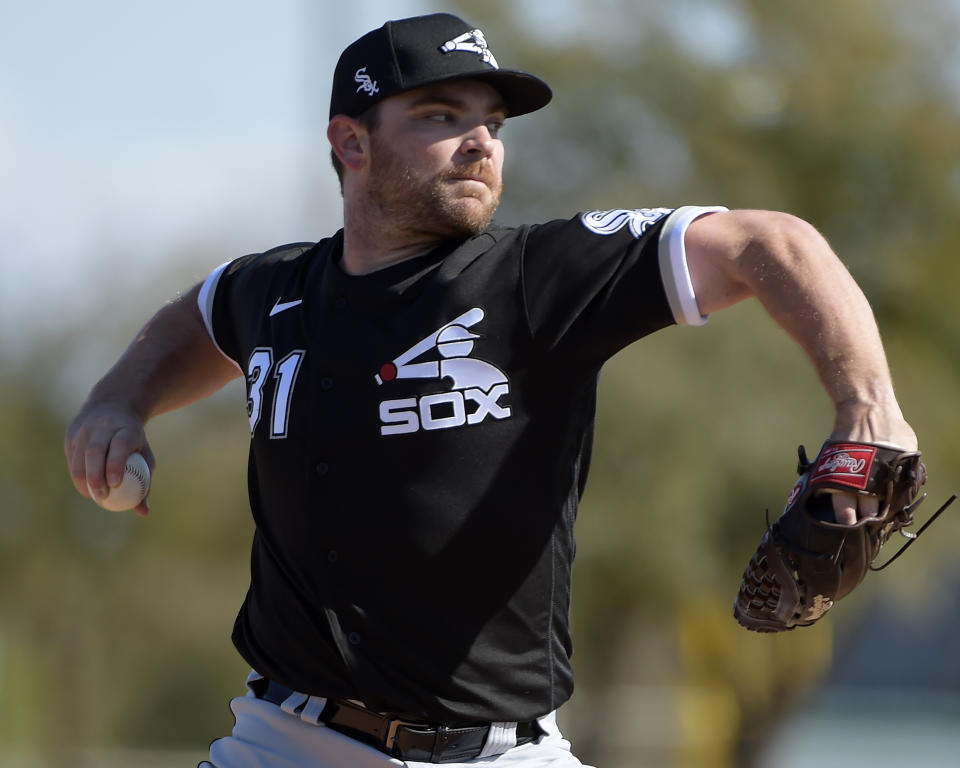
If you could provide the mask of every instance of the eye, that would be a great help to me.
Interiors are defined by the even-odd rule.
[[[491,120],[486,123],[488,130],[492,137],[498,138],[504,126],[504,121],[499,119]]]

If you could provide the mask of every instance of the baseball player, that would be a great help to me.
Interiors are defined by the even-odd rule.
[[[416,765],[581,766],[556,726],[555,713],[573,692],[569,622],[574,522],[589,466],[597,375],[604,361],[631,342],[669,325],[702,325],[711,313],[753,295],[808,353],[835,407],[834,438],[879,441],[914,449],[917,440],[897,405],[875,321],[864,297],[822,237],[811,226],[786,214],[696,206],[593,211],[536,225],[507,228],[490,224],[500,197],[504,149],[498,133],[504,121],[546,107],[552,91],[532,74],[501,68],[482,31],[453,15],[437,14],[389,22],[345,48],[334,73],[328,135],[344,195],[344,228],[324,240],[283,246],[226,263],[179,299],[159,310],[94,389],[66,433],[66,454],[78,492],[102,497],[117,482],[126,455],[138,449],[154,462],[143,427],[150,418],[203,397],[243,376],[250,431],[249,500],[255,522],[250,587],[236,619],[232,642],[251,667],[247,695],[233,699],[234,733],[212,743],[206,767],[311,766],[346,768]],[[871,513],[869,501],[841,492],[833,500],[838,521]]]

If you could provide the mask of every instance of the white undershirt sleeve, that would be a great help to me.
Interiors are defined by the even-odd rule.
[[[198,306],[208,334],[219,352],[226,358],[237,364],[223,350],[219,345],[215,336],[212,323],[213,303],[217,285],[222,274],[231,262],[228,261],[216,268],[206,279],[202,285],[198,295]]]
[[[727,212],[727,208],[720,206],[684,206],[671,213],[660,232],[659,241],[659,258],[663,283],[675,321],[680,325],[704,325],[709,317],[700,313],[687,265],[684,238],[687,227],[697,218],[706,214],[718,212]]]

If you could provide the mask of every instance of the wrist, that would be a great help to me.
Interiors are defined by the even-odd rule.
[[[847,401],[837,405],[831,439],[885,444],[906,450],[916,450],[918,443],[915,432],[906,421],[896,400],[892,396],[881,402]]]
[[[87,399],[83,409],[90,410],[101,408],[106,408],[118,412],[122,412],[135,419],[145,424],[151,415],[148,404],[143,401],[143,397],[138,398],[134,393],[138,390],[134,387],[114,386],[109,377],[105,377],[93,387]]]

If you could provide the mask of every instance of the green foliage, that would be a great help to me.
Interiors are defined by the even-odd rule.
[[[826,235],[874,305],[904,412],[919,434],[930,474],[928,512],[954,489],[959,452],[953,437],[960,379],[960,322],[952,310],[960,272],[955,253],[960,236],[960,116],[955,61],[956,18],[942,2],[915,6],[857,0],[838,4],[739,2],[605,2],[574,5],[560,35],[526,3],[463,4],[463,13],[483,25],[508,64],[539,73],[556,89],[550,117],[523,118],[506,130],[509,191],[504,219],[550,218],[596,208],[707,204],[786,210],[807,219]],[[650,625],[670,626],[687,652],[676,660],[675,681],[706,684],[689,631],[692,615],[723,616],[700,629],[700,646],[713,645],[710,683],[734,692],[742,725],[738,736],[711,746],[723,763],[684,762],[684,747],[658,754],[651,764],[731,765],[736,758],[748,763],[752,744],[802,691],[784,689],[791,658],[810,669],[812,682],[830,659],[823,643],[767,638],[742,637],[728,611],[743,568],[764,528],[764,509],[776,515],[793,481],[797,443],[816,449],[831,427],[830,405],[803,355],[753,302],[719,314],[702,330],[667,330],[635,345],[608,364],[602,378],[594,463],[579,523],[574,615],[578,683],[591,692],[658,678],[656,663],[623,667],[624,654],[658,640]],[[950,563],[957,522],[941,519],[938,532],[898,564],[897,581],[920,581]],[[596,718],[573,718],[567,731],[597,752],[580,752],[589,763],[635,765],[604,747]],[[856,602],[897,587],[887,571],[840,607],[825,625],[842,628],[857,618]],[[789,649],[745,679],[743,658],[779,649]],[[626,633],[628,652],[615,640]]]
[[[223,426],[229,422],[223,396],[195,408],[187,424],[179,414],[160,419],[152,430],[152,443],[162,462],[153,479],[150,519],[105,511],[77,495],[67,474],[62,449],[64,426],[49,393],[36,389],[26,372],[36,375],[40,365],[29,365],[2,383],[4,402],[17,405],[3,410],[0,423],[7,439],[0,443],[0,485],[5,503],[0,521],[0,578],[3,587],[0,616],[0,743],[33,743],[55,764],[62,764],[64,750],[83,745],[203,745],[232,726],[225,698],[240,689],[247,669],[228,645],[232,620],[246,587],[246,557],[251,531],[242,474],[246,445],[242,401],[234,388],[232,415],[241,414],[239,430]]]
[[[567,24],[552,28],[537,4],[499,1],[464,5],[463,15],[484,27],[502,62],[542,74],[557,93],[549,111],[507,125],[507,192],[501,214],[507,223],[600,208],[716,203],[787,210],[810,220],[826,234],[874,304],[905,413],[920,435],[930,474],[930,509],[952,491],[960,458],[954,421],[960,384],[960,327],[953,298],[959,282],[960,114],[948,59],[956,29],[944,3],[843,2],[596,2],[565,4]],[[800,350],[750,302],[716,316],[704,329],[667,329],[611,360],[602,376],[594,467],[579,520],[574,605],[578,681],[591,702],[616,683],[695,685],[714,692],[733,731],[712,736],[710,764],[692,746],[656,755],[650,764],[730,765],[765,725],[783,712],[785,674],[821,673],[830,653],[829,628],[855,620],[858,611],[845,603],[821,626],[783,638],[757,638],[737,629],[728,612],[743,568],[764,527],[764,508],[775,515],[793,480],[796,444],[817,447],[831,426],[830,406]],[[246,671],[227,640],[235,611],[244,593],[251,526],[245,500],[245,422],[237,389],[151,425],[151,440],[160,459],[148,521],[104,512],[75,494],[62,462],[62,429],[93,380],[72,383],[68,394],[35,386],[49,351],[39,348],[34,359],[2,373],[0,561],[0,741],[40,744],[51,760],[72,744],[190,746],[199,750],[231,726],[225,704]],[[923,580],[953,560],[957,523],[948,518],[895,567],[897,581]],[[586,761],[618,766],[587,715],[568,726]],[[77,330],[104,321],[91,317],[64,327],[57,351],[90,344]],[[849,603],[894,587],[887,571]],[[113,321],[133,332],[143,307]]]

